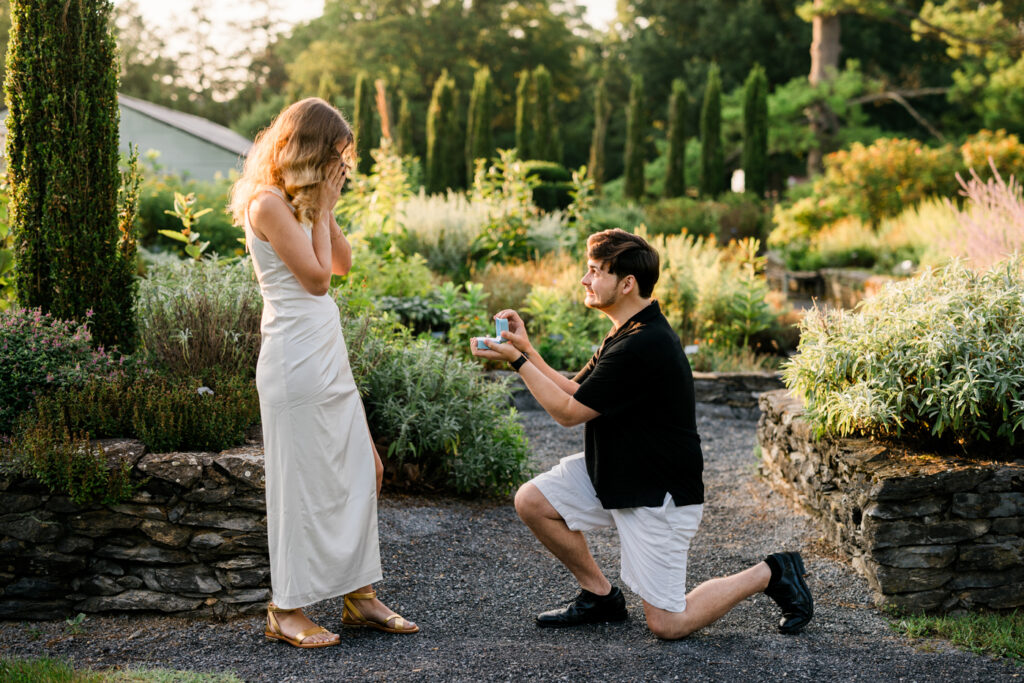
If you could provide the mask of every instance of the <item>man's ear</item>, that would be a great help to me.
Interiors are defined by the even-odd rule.
[[[635,276],[631,275],[627,275],[622,278],[622,287],[623,285],[622,293],[627,294],[631,292],[637,285],[636,281]]]

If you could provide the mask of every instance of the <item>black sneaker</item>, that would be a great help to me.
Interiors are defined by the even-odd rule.
[[[539,614],[536,619],[537,625],[541,627],[564,627],[595,623],[612,622],[619,622],[627,619],[628,615],[623,594],[618,588],[613,586],[610,593],[604,596],[600,596],[584,589],[566,608],[550,610]]]
[[[783,611],[778,627],[779,632],[785,634],[795,634],[804,628],[813,616],[813,598],[804,580],[805,569],[800,554],[796,552],[784,552],[771,555],[779,564],[782,571],[778,581],[764,591]]]

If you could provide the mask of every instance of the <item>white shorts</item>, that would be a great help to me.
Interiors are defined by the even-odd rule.
[[[598,498],[588,475],[583,452],[563,458],[555,467],[531,480],[564,520],[571,531],[584,531],[615,526],[618,530],[621,548],[621,579],[625,585],[651,605],[672,612],[684,612],[686,605],[686,571],[688,550],[702,518],[703,504],[676,506],[668,493],[662,506],[615,509],[605,509]]]

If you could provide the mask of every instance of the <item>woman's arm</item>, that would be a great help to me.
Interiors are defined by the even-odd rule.
[[[320,210],[311,230],[311,240],[306,238],[304,231],[288,206],[278,197],[265,193],[253,200],[249,214],[250,220],[257,237],[266,238],[306,291],[316,296],[326,294],[334,268],[335,252],[332,237],[332,229],[337,227],[333,215],[333,208],[337,202],[348,170],[346,164],[340,161],[328,167],[325,178],[320,187]],[[342,235],[343,244],[338,246],[339,253],[343,253],[348,246]]]
[[[334,217],[332,210],[331,215],[331,240],[332,262],[332,273],[336,275],[345,275],[350,271],[352,264],[352,251],[351,246]]]
[[[275,251],[306,291],[317,296],[326,294],[331,275],[331,244],[329,230],[325,221],[320,220],[313,224],[311,241],[291,210],[281,198],[271,193],[262,193],[253,200],[249,209],[249,219],[257,237],[269,241]]]

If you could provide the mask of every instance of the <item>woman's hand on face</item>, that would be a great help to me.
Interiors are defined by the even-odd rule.
[[[327,168],[325,180],[322,184],[322,207],[325,212],[329,212],[333,210],[338,201],[344,183],[348,176],[349,167],[343,160],[339,160],[330,164]]]

